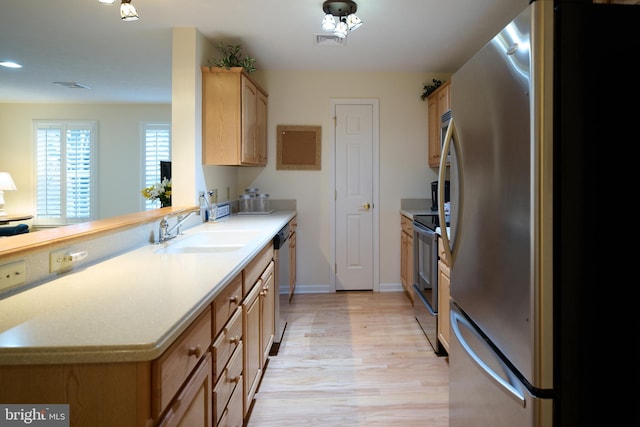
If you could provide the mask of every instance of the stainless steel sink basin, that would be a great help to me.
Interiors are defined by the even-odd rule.
[[[255,230],[221,230],[219,231],[204,231],[186,236],[181,236],[172,241],[168,242],[167,245],[157,250],[156,253],[170,254],[189,253],[226,253],[236,251],[243,248],[245,245],[253,240],[259,235],[259,231]]]

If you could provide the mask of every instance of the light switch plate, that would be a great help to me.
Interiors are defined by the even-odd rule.
[[[0,266],[0,291],[14,287],[25,283],[26,279],[26,264],[24,260],[13,262],[14,263],[5,264]]]

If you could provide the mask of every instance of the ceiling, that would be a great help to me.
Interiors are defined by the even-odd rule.
[[[316,43],[316,34],[326,34],[320,28],[323,0],[292,0],[287,4],[273,0],[131,0],[141,19],[126,23],[119,18],[119,3],[107,7],[96,0],[14,0],[3,4],[0,19],[0,61],[11,60],[24,65],[21,69],[0,68],[0,102],[147,103],[169,103],[171,99],[171,71],[172,27],[194,27],[215,46],[220,42],[243,45],[245,53],[256,59],[257,70],[305,70],[351,72],[403,72],[452,73],[528,4],[528,0],[359,0],[357,14],[365,24],[350,34],[342,45]],[[61,87],[52,82],[76,82],[90,89]]]

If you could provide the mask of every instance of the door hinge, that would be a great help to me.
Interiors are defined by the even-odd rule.
[[[337,116],[334,116],[333,118],[334,124],[334,128],[338,127],[337,126]]]

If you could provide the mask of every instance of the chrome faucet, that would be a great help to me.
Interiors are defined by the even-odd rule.
[[[193,210],[185,214],[184,215],[184,211],[175,212],[164,216],[160,222],[159,227],[159,233],[158,244],[174,238],[180,234],[180,228],[186,220],[194,214],[199,214],[199,211]],[[177,222],[173,226],[169,227],[168,219],[174,216],[177,216]],[[175,230],[176,234],[172,234]]]
[[[205,208],[207,215],[203,218],[203,222],[207,221],[211,222],[215,222],[217,218],[216,219],[217,213],[217,190],[209,190],[206,194],[203,192],[200,193],[200,199],[203,199],[206,206]],[[210,197],[213,198],[213,202],[210,202]]]

